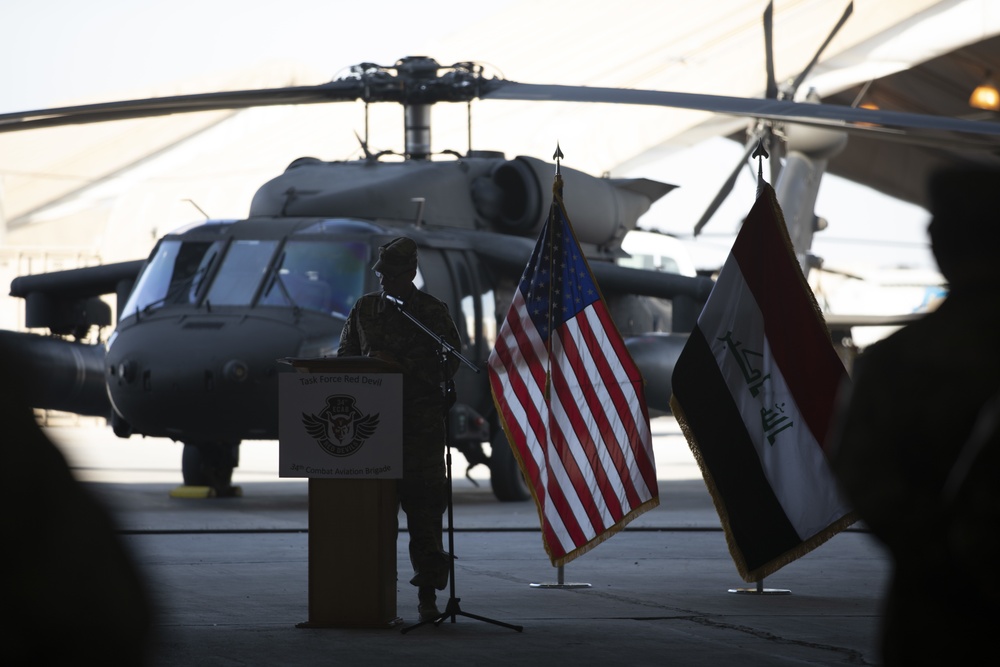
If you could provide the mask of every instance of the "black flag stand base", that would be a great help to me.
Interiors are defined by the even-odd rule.
[[[791,594],[791,591],[787,589],[780,589],[764,588],[763,583],[763,579],[756,581],[756,588],[737,588],[728,590],[728,593],[758,595],[787,595]]]
[[[558,568],[557,583],[531,583],[529,587],[538,588],[574,589],[579,588],[588,588],[592,585],[588,583],[565,583],[564,578],[564,568],[560,565]]]

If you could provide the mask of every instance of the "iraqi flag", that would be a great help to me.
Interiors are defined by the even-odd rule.
[[[746,582],[758,581],[820,545],[856,520],[838,488],[823,445],[833,417],[836,393],[848,374],[834,349],[822,315],[795,258],[773,187],[763,182],[761,192],[736,239],[731,252],[673,371],[671,407],[700,467],[720,517],[737,570]]]

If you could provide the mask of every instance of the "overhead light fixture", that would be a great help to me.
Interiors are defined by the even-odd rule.
[[[992,111],[1000,111],[1000,93],[992,77],[992,73],[988,72],[986,77],[982,84],[975,88],[969,99],[969,105],[974,108]]]

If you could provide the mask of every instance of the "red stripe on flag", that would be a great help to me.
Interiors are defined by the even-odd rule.
[[[536,498],[544,499],[545,524],[556,545],[562,543],[550,521],[553,512],[558,516],[563,530],[574,544],[585,543],[588,538],[578,525],[571,504],[552,468],[550,456],[558,451],[559,434],[545,428],[549,415],[542,415],[535,409],[528,383],[532,384],[536,394],[544,394],[546,380],[544,367],[535,350],[542,344],[529,319],[522,320],[518,315],[524,308],[519,291],[506,320],[507,331],[514,336],[517,348],[513,351],[508,347],[504,336],[498,339],[495,351],[507,373],[510,390],[527,416],[529,429],[522,430],[509,402],[503,403],[502,416],[525,475],[534,488]],[[491,385],[498,396],[504,393],[498,376],[492,375]],[[534,451],[539,451],[544,458],[545,480],[535,460]],[[567,551],[554,545],[552,552],[564,556]],[[524,363],[514,363],[514,356],[519,356]],[[527,330],[521,325],[527,321]]]
[[[556,419],[550,423],[550,435],[553,453],[559,460],[568,478],[568,485],[560,484],[554,472],[551,478],[553,483],[548,490],[554,499],[559,493],[565,502],[555,503],[567,529],[572,532],[574,543],[580,544],[580,538],[585,543],[591,535],[600,533],[604,527],[595,499],[591,493],[585,474],[576,461],[573,450],[574,445],[583,444],[579,439],[579,420],[569,415],[573,429],[572,438],[568,438]],[[590,524],[589,529],[581,526],[576,514],[572,509],[572,499],[583,510]],[[564,384],[559,391],[566,389]]]
[[[601,433],[606,433],[610,427],[600,407],[593,405],[593,396],[573,388],[589,386],[590,380],[586,368],[587,363],[582,360],[567,326],[560,333],[563,355],[574,373],[577,384],[571,387],[561,368],[553,370],[553,386],[559,398],[559,406],[572,427],[575,437],[574,442],[587,463],[586,472],[580,468],[571,448],[563,452],[565,457],[571,459],[576,474],[571,478],[578,497],[587,511],[594,533],[599,533],[609,525],[604,521],[594,499],[590,479],[600,492],[601,497],[608,509],[613,510],[618,504],[617,496],[605,470],[598,460],[597,444],[593,439],[587,424],[588,417],[581,413],[576,403],[581,394],[591,409],[589,417],[594,419],[596,428]]]
[[[627,399],[622,392],[622,402],[616,403],[616,409],[623,422],[629,425],[626,441],[632,452],[636,467],[632,472],[639,472],[648,493],[654,495],[657,487],[655,464],[651,457],[651,450],[643,447],[644,440],[651,443],[651,434],[648,430],[649,418],[644,392],[644,380],[620,336],[607,336],[607,342],[611,345],[619,365],[626,374],[638,406],[644,428],[638,423]],[[593,311],[599,318],[604,331],[614,331],[614,325],[604,303],[600,302],[593,304]],[[631,479],[631,475],[623,474],[623,479]],[[621,392],[620,381],[616,385]]]
[[[770,199],[762,197],[753,208],[745,225],[755,224],[755,234],[738,235],[731,252],[739,264],[741,273],[763,316],[766,336],[772,352],[786,382],[796,397],[809,397],[797,405],[816,440],[823,444],[829,429],[833,404],[842,380],[847,376],[844,366],[834,350],[827,330],[803,275],[796,263],[777,253],[791,253],[790,244],[783,218]],[[804,348],[817,350],[807,365],[798,362],[798,351]]]
[[[504,424],[521,458],[522,470],[538,494],[541,490],[540,471],[527,445],[528,432],[537,442],[546,442],[546,430],[544,417],[535,409],[528,387],[520,372],[525,372],[539,391],[544,391],[544,372],[531,344],[529,334],[523,330],[516,315],[518,311],[517,303],[519,295],[507,316],[506,325],[517,341],[516,354],[528,362],[524,364],[514,362],[512,353],[503,337],[498,339],[494,351],[506,372],[506,377],[517,403],[526,413],[528,431],[524,431],[514,415],[509,400],[498,404]],[[495,396],[505,395],[499,375],[491,374],[490,381]]]
[[[545,498],[543,516],[543,526],[552,530],[554,535],[557,535],[556,541],[550,544],[550,549],[557,551],[561,557],[569,551],[563,546],[563,541],[568,541],[573,545],[584,543],[589,539],[579,525],[573,509],[573,501],[575,494],[567,494],[566,489],[557,478],[557,472],[553,464],[553,458],[559,457],[559,442],[562,438],[560,433],[550,425],[549,443],[545,450],[546,470],[547,480],[542,497]],[[554,518],[558,516],[558,522],[554,523]]]
[[[601,446],[610,460],[626,495],[627,507],[635,507],[641,502],[631,480],[623,453],[614,438],[613,425],[606,411],[605,404],[610,401],[627,434],[636,433],[630,412],[617,378],[613,373],[601,346],[583,312],[574,319],[580,328],[580,337],[587,345],[589,367],[596,369],[601,378],[600,386],[595,386],[595,392],[588,393],[583,396],[596,423],[597,431],[602,435]],[[622,507],[622,499],[612,487],[607,471],[600,461],[600,452],[593,451],[595,473],[601,483],[602,493],[615,521],[627,514]],[[587,362],[571,360],[577,370],[577,381],[584,387],[590,383]],[[563,339],[571,339],[568,326],[562,334]]]

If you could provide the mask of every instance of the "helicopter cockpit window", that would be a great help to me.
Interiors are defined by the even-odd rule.
[[[346,318],[356,300],[363,294],[369,263],[369,245],[364,242],[321,239],[288,240],[282,250],[276,270],[267,280],[257,305],[272,306],[291,306],[314,310]]]
[[[214,306],[227,305],[249,305],[268,267],[271,258],[277,246],[277,241],[249,240],[236,240],[231,245],[209,289],[206,301]]]
[[[181,304],[192,304],[197,301],[199,289],[217,257],[221,247],[221,242],[166,240],[161,243],[140,277],[123,310],[123,317],[165,306]]]
[[[464,261],[459,261],[453,263],[455,278],[455,287],[460,299],[459,303],[462,316],[460,321],[456,322],[462,334],[462,321],[464,321],[464,338],[473,343],[477,340],[476,326],[477,319],[476,310],[477,300],[473,292],[467,266]]]

